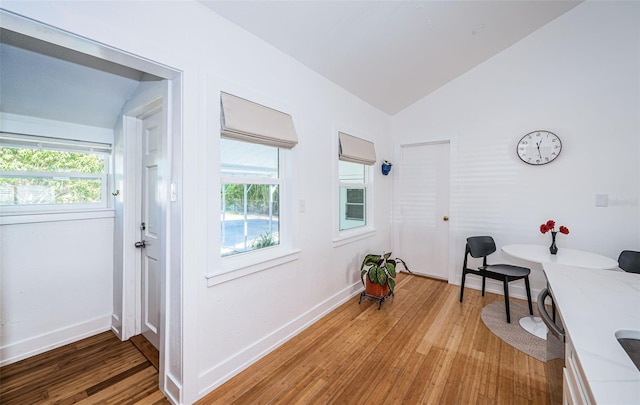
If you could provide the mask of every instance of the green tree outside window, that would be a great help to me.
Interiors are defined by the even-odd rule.
[[[100,202],[102,198],[103,181],[101,177],[105,172],[105,163],[107,156],[102,154],[14,147],[0,147],[0,205],[35,204],[73,204],[96,203]]]

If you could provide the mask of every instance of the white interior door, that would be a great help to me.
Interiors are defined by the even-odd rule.
[[[412,145],[402,145],[401,150],[401,168],[400,173],[401,193],[400,202],[401,206],[400,257],[406,261],[411,271],[417,274],[448,280],[449,234],[449,142]]]
[[[161,236],[162,231],[159,187],[160,179],[159,163],[162,156],[162,110],[157,110],[151,115],[142,120],[142,187],[141,216],[142,220],[140,225],[142,246],[141,246],[141,332],[155,347],[159,349],[160,318],[161,312],[160,286],[161,280]]]

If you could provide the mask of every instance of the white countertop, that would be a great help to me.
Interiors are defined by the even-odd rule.
[[[605,256],[579,250],[567,248],[559,248],[557,254],[553,255],[550,252],[548,246],[533,245],[527,244],[502,245],[502,251],[513,257],[533,262],[545,264],[546,263],[551,263],[575,266],[596,269],[613,269],[618,268],[618,261]]]
[[[628,273],[622,271],[581,268],[554,263],[544,263],[543,268],[564,323],[564,327],[573,342],[577,355],[592,394],[598,404],[640,404],[640,372],[617,341],[615,333],[620,330],[633,330],[640,336],[640,274]]]

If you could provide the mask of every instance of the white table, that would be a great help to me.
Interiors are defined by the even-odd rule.
[[[618,267],[618,261],[605,256],[578,250],[566,248],[559,248],[557,254],[552,255],[549,250],[549,246],[519,244],[517,245],[506,245],[501,248],[503,252],[513,257],[528,261],[544,264],[549,263],[596,269],[614,269]]]
[[[504,253],[516,258],[545,265],[550,263],[592,269],[614,269],[618,268],[618,262],[608,257],[596,254],[578,250],[566,248],[559,248],[557,254],[552,255],[549,250],[549,246],[522,244],[515,244],[513,245],[506,245],[501,248]],[[546,339],[547,328],[539,317],[528,316],[520,319],[519,322],[522,328],[540,338]]]

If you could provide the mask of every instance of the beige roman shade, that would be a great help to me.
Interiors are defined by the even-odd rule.
[[[273,109],[221,91],[221,137],[289,149],[294,147],[298,141],[291,115]]]
[[[374,143],[339,131],[339,141],[340,145],[339,160],[368,165],[373,165],[376,161],[376,157]]]

